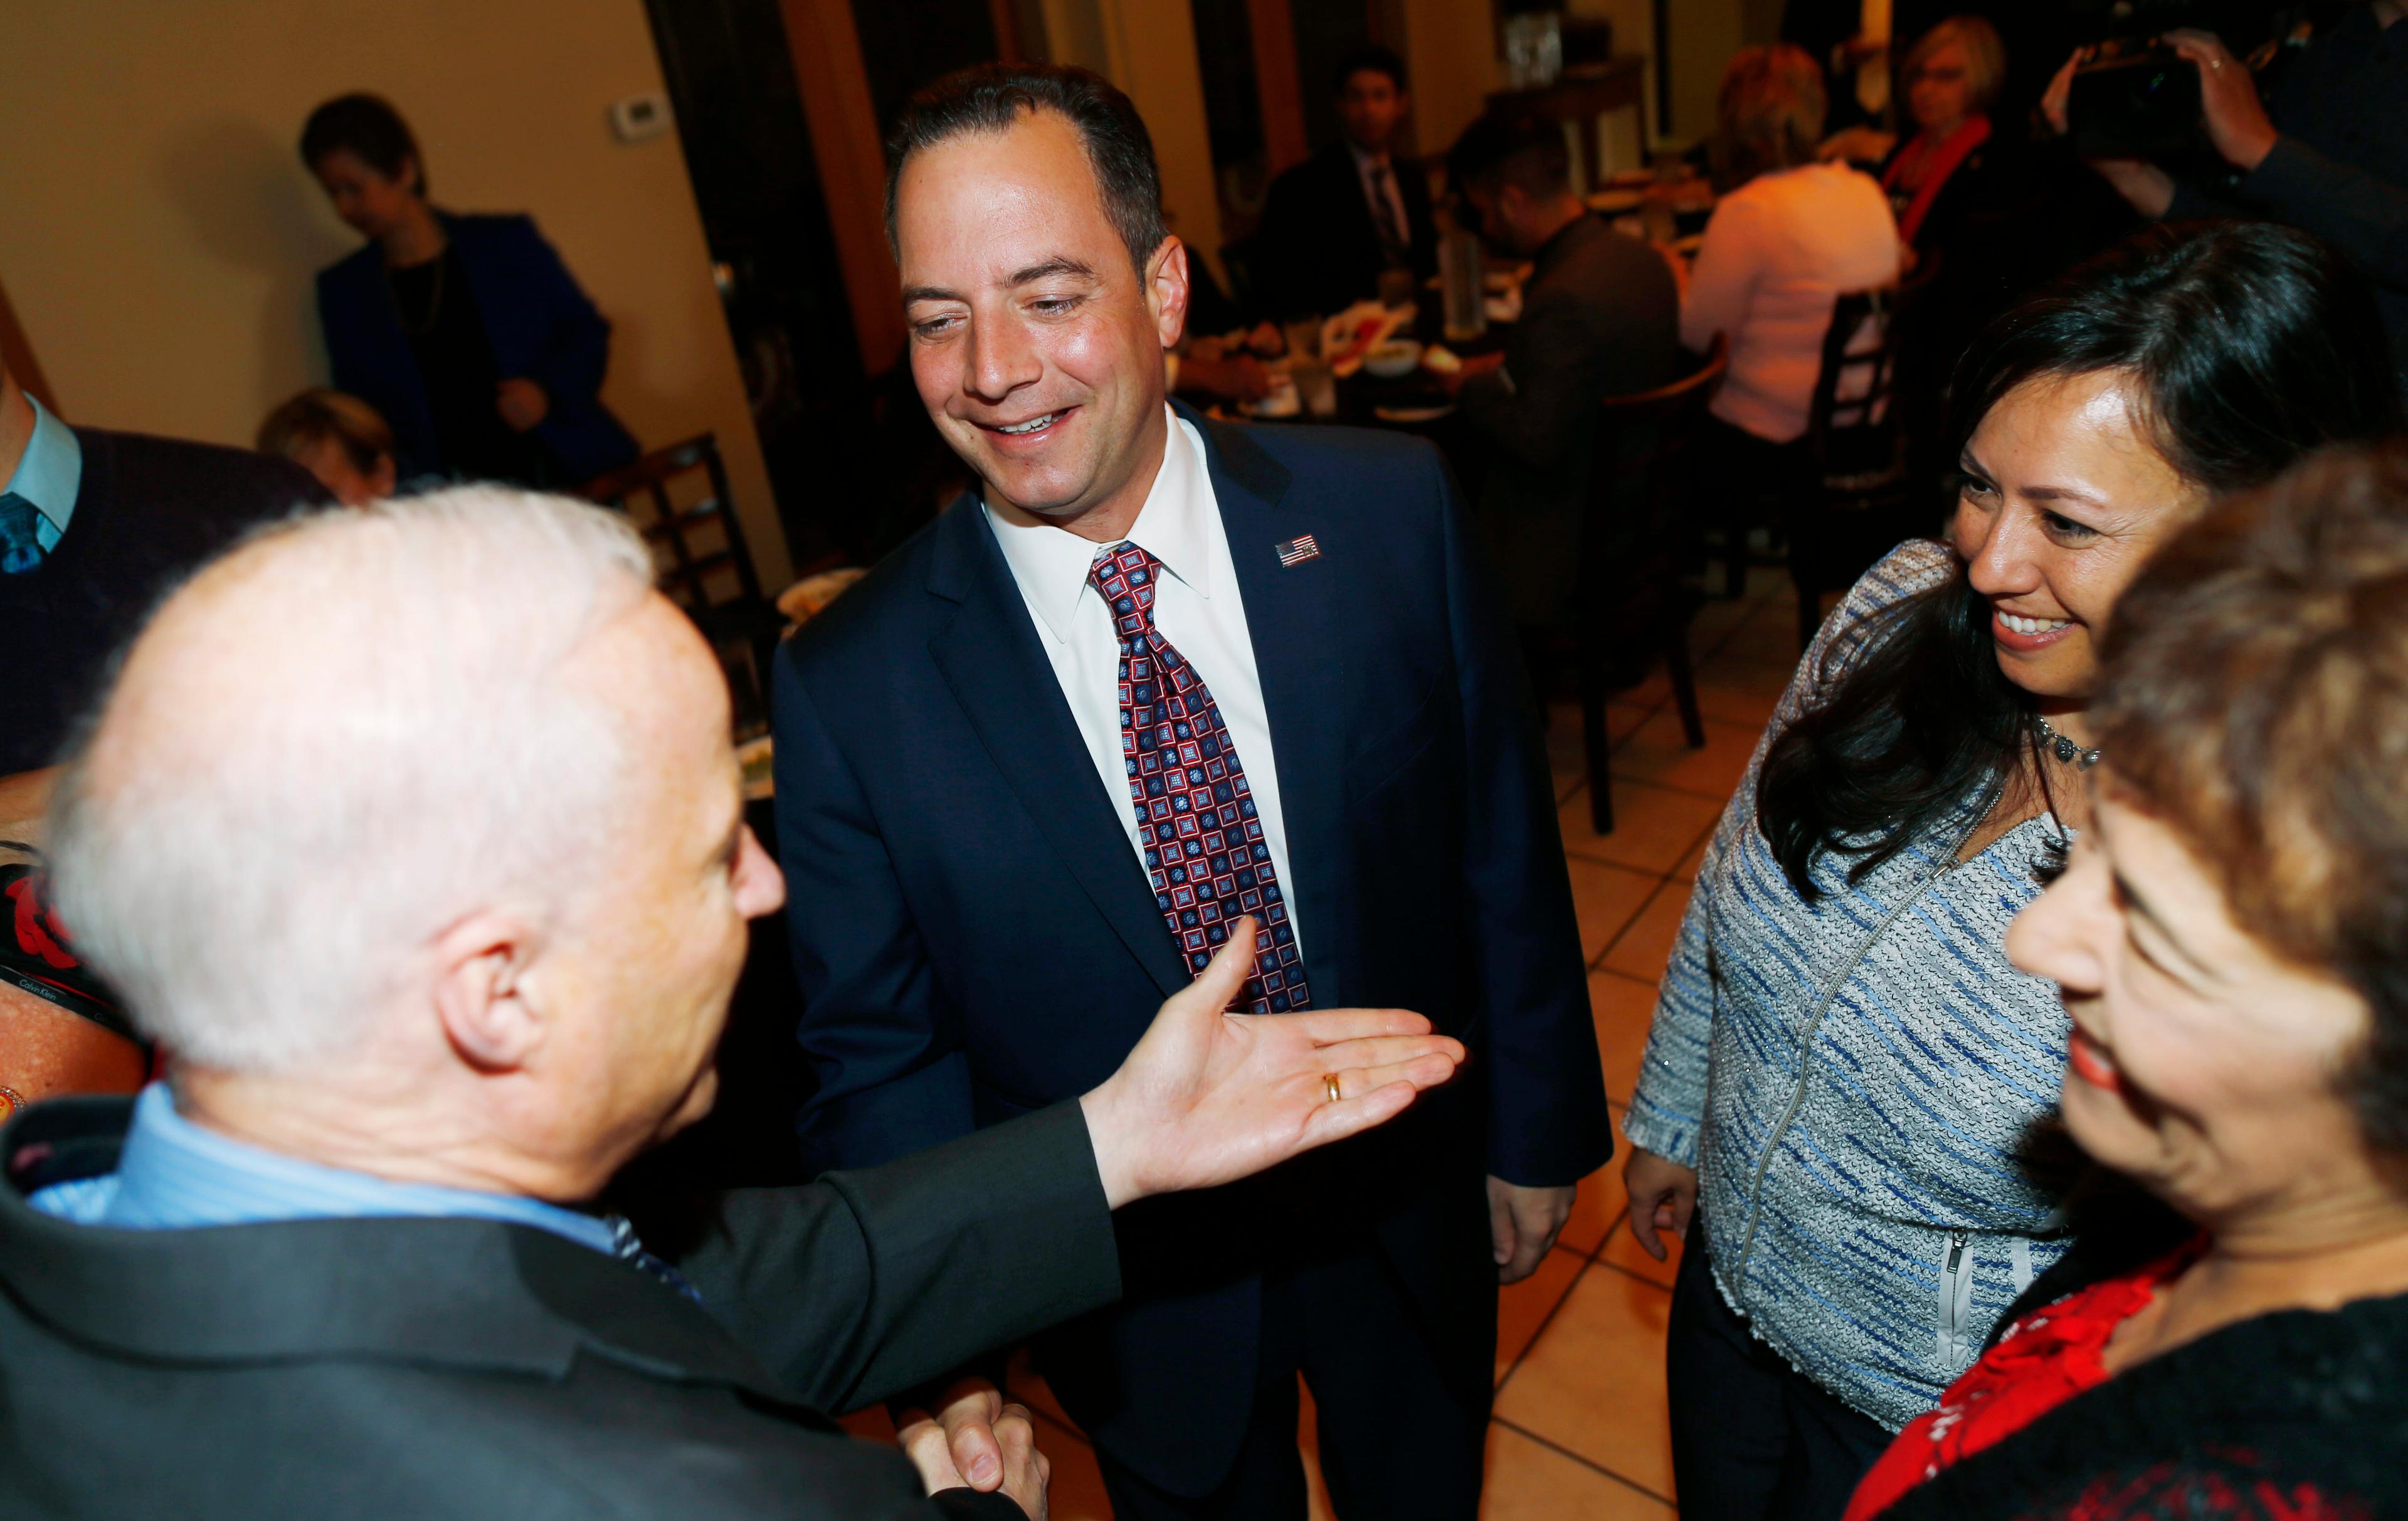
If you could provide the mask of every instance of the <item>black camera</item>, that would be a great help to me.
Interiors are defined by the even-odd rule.
[[[2076,152],[2093,158],[2162,158],[2178,154],[2193,144],[2203,114],[2197,67],[2157,38],[2111,39],[2098,45],[2092,55],[2075,67],[2066,109]]]

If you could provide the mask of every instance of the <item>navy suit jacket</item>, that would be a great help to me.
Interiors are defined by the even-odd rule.
[[[1441,1369],[1483,1409],[1493,1370],[1496,1280],[1485,1230],[1484,1173],[1530,1185],[1572,1184],[1611,1155],[1611,1128],[1552,789],[1499,595],[1470,547],[1452,478],[1424,441],[1336,428],[1236,427],[1198,421],[1264,686],[1291,860],[1289,887],[1316,1006],[1412,1007],[1472,1048],[1467,1075],[1398,1122],[1255,1184],[1146,1202],[1119,1218],[1126,1302],[1055,1336],[1045,1356],[1055,1392],[1101,1444],[1161,1485],[1193,1495],[1215,1485],[1236,1457],[1254,1395],[1263,1252],[1282,1238],[1314,1232],[1377,1237],[1413,1300]],[[1188,972],[1121,822],[1129,803],[1098,778],[1010,569],[975,498],[965,496],[781,649],[775,672],[778,832],[805,1009],[798,1034],[820,1081],[797,1125],[815,1166],[869,1165],[1084,1092],[1111,1074]],[[1283,569],[1273,546],[1309,533],[1322,553]]]
[[[635,440],[598,399],[607,366],[609,327],[528,215],[461,215],[437,213],[468,277],[500,379],[524,377],[542,386],[550,399],[547,416],[534,430],[575,480],[582,481],[630,463],[638,452]],[[402,328],[379,248],[371,242],[317,276],[318,306],[336,388],[359,396],[377,409],[394,431],[399,477],[446,473],[420,366]]]
[[[1342,136],[1319,152],[1281,173],[1268,189],[1254,256],[1260,295],[1279,316],[1334,313],[1355,301],[1375,296],[1383,260],[1380,241],[1353,152]],[[1407,216],[1408,263],[1419,282],[1437,274],[1439,241],[1426,172],[1399,159],[1392,166]]]

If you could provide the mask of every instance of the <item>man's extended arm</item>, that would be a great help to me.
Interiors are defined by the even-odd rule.
[[[1264,1017],[1226,1012],[1251,969],[1252,921],[1240,919],[1230,942],[1191,986],[1167,1001],[1120,1069],[1082,1098],[867,1171],[831,1175],[806,1188],[734,1195],[715,1233],[680,1264],[713,1311],[810,1403],[848,1410],[927,1381],[992,1348],[1109,1301],[1120,1284],[1109,1212],[1143,1197],[1228,1183],[1393,1118],[1423,1089],[1451,1078],[1463,1049],[1406,1011],[1337,1010]]]

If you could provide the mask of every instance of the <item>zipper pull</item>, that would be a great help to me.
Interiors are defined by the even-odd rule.
[[[1946,1270],[1953,1275],[1958,1270],[1967,1241],[1966,1234],[1960,1231],[1952,1233],[1951,1240],[1951,1249],[1947,1259]]]

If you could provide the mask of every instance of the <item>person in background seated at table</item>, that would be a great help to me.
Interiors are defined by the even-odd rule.
[[[1947,467],[1942,417],[1947,377],[1975,334],[2021,290],[2012,281],[2045,271],[2048,260],[2034,246],[2037,231],[2008,222],[2013,208],[2034,201],[2031,167],[2008,145],[1995,144],[1989,110],[2005,80],[2006,57],[1996,28],[1979,16],[1955,16],[1932,25],[1907,49],[1899,78],[1915,131],[1903,139],[1866,126],[1840,134],[1823,145],[1823,156],[1874,163],[1905,247],[1901,271],[1921,289],[1912,317],[1899,335],[1896,400],[1918,490],[1935,482]],[[2025,260],[2025,270],[2001,269],[1990,248],[2014,249]]]
[[[1571,187],[1569,154],[1559,125],[1533,112],[1484,116],[1469,127],[1448,155],[1449,179],[1487,246],[1534,263],[1520,318],[1499,353],[1468,359],[1443,380],[1469,423],[1494,452],[1475,516],[1503,567],[1514,622],[1524,629],[1556,629],[1570,617],[1601,399],[1651,390],[1677,379],[1680,367],[1678,294],[1671,267],[1662,252],[1592,216]]]
[[[994,64],[946,77],[910,101],[891,141],[888,206],[919,395],[979,485],[779,650],[772,681],[780,828],[801,1001],[797,1038],[819,1077],[796,1126],[812,1165],[857,1165],[909,1154],[1081,1092],[1124,1059],[1148,1011],[1234,938],[1253,946],[1248,1007],[1280,1013],[1412,991],[1440,1030],[1473,1032],[1475,1087],[1436,1096],[1407,1124],[1246,1188],[1154,1207],[1124,1222],[1128,1304],[1039,1340],[1038,1368],[1089,1436],[1121,1521],[1302,1521],[1309,1499],[1298,1446],[1299,1373],[1313,1394],[1321,1463],[1340,1516],[1469,1519],[1477,1513],[1494,1373],[1496,1288],[1535,1271],[1568,1217],[1577,1183],[1611,1155],[1611,1126],[1553,794],[1508,624],[1441,459],[1424,439],[1360,429],[1219,424],[1166,397],[1163,352],[1184,323],[1188,252],[1164,227],[1151,136],[1127,96],[1085,69]]]
[[[149,1063],[114,995],[85,968],[45,895],[41,852],[54,760],[76,721],[94,699],[108,661],[166,587],[256,524],[326,498],[317,482],[292,462],[239,450],[68,425],[33,398],[0,359],[0,665],[7,707],[0,713],[0,1115],[53,1093],[128,1091],[141,1082]]]
[[[1728,339],[1728,366],[1696,451],[1727,532],[1743,534],[1754,499],[1767,493],[1784,498],[1801,488],[1807,468],[1802,439],[1835,303],[1842,294],[1890,285],[1899,275],[1901,245],[1881,185],[1853,166],[1816,160],[1825,109],[1820,70],[1800,49],[1784,44],[1742,50],[1725,72],[1717,98],[1717,179],[1727,185],[1705,230],[1682,307],[1681,337],[1686,348],[1702,352],[1718,332]]]
[[[1956,373],[1953,428],[1960,486],[1950,543],[1910,539],[1866,574],[1815,637],[1704,854],[1668,968],[1627,1126],[1633,1237],[1659,1260],[1685,1230],[1666,1344],[1672,1448],[1683,1514],[1691,1521],[1830,1520],[1896,1429],[1931,1407],[2020,1291],[2062,1251],[2071,1170],[2048,1144],[2067,1029],[2052,991],[2007,964],[2004,933],[2088,822],[2082,781],[2100,636],[2140,566],[2219,495],[2261,483],[2327,442],[2386,437],[2402,423],[2370,288],[2333,251],[2303,234],[2260,222],[2148,229],[1990,326]]]
[[[1436,274],[1438,238],[1426,178],[1416,165],[1398,159],[1411,101],[1403,63],[1394,52],[1375,46],[1350,54],[1334,74],[1338,108],[1343,129],[1339,140],[1273,179],[1256,239],[1264,297],[1278,317],[1333,314],[1357,301],[1377,296],[1383,270],[1410,270],[1415,290]]]
[[[855,1407],[1119,1294],[1112,1211],[1166,1190],[1219,1185],[1384,1121],[1454,1071],[1462,1048],[1405,1011],[1334,1010],[1266,1021],[1222,1012],[1248,972],[1233,952],[1165,1005],[1112,1074],[1071,1100],[900,1166],[724,1197],[672,1264],[593,1201],[625,1162],[705,1115],[716,1096],[714,1056],[753,918],[780,907],[781,877],[743,822],[727,691],[707,641],[652,584],[651,554],[621,515],[564,499],[474,486],[314,517],[253,538],[187,582],[149,623],[60,783],[52,812],[62,904],[145,1028],[173,1053],[167,1083],[125,1098],[36,1105],[0,1136],[0,1365],[42,1391],[0,1412],[12,1490],[57,1514],[216,1518],[344,1517],[1043,1517],[1045,1471],[1024,1413],[981,1389],[904,1430],[912,1463],[848,1437],[819,1412]]]
[[[344,222],[370,240],[367,245],[318,275],[318,304],[336,388],[364,399],[391,424],[400,475],[500,481],[533,486],[572,487],[636,458],[638,445],[599,398],[608,361],[609,326],[526,215],[455,215],[431,207],[425,163],[409,127],[391,105],[378,96],[350,93],[313,110],[301,136],[300,156]]]
[[[2062,876],[2008,931],[2015,965],[2054,983],[2074,1031],[2061,1089],[2064,1127],[2090,1157],[2170,1205],[2096,1249],[2083,1242],[2024,1296],[1993,1345],[1890,1447],[1854,1496],[1849,1520],[2017,1521],[2106,1516],[2366,1517],[2408,1515],[2408,796],[2399,783],[2408,747],[2408,453],[2399,446],[2327,454],[2196,524],[2157,558],[2118,604],[2091,713],[2101,761],[2089,774],[2092,819]]]
[[[1822,158],[1878,163],[1880,181],[1890,201],[1899,238],[1911,249],[1910,269],[1934,258],[1981,194],[1981,177],[1993,127],[1988,112],[2003,82],[2007,61],[1996,29],[1979,16],[1956,16],[1942,21],[1917,38],[1907,51],[1899,75],[1916,131],[1904,138],[1865,126],[1832,136],[1819,151]]]
[[[394,495],[397,481],[393,436],[383,419],[359,398],[326,388],[312,388],[297,395],[274,409],[262,423],[256,444],[261,452],[283,456],[306,467],[342,506],[358,507]]]

